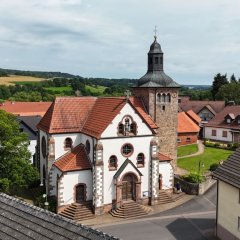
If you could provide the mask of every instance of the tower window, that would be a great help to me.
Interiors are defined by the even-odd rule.
[[[166,100],[165,98],[166,102],[170,103],[171,102],[171,98],[170,94],[167,94],[166,96]]]
[[[161,102],[161,95],[159,94],[157,94],[157,102]]]
[[[148,62],[150,64],[152,64],[153,63],[152,58],[153,57],[149,57]]]
[[[160,57],[160,64],[163,64],[163,57]]]
[[[165,111],[165,106],[162,106],[162,110]]]
[[[158,57],[155,57],[155,64],[158,64]]]

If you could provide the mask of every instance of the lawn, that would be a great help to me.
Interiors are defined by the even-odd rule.
[[[219,149],[217,148],[205,147],[205,150],[203,154],[197,156],[186,158],[184,158],[178,159],[178,166],[191,172],[198,172],[199,161],[204,164],[204,167],[201,163],[201,172],[205,172],[205,171],[209,170],[210,165],[214,163],[218,163],[222,160],[226,160],[228,157],[230,155],[234,152],[230,150]]]
[[[86,84],[85,89],[90,91],[91,93],[100,94],[100,95],[103,94],[103,93],[106,88],[107,87],[101,86],[100,85],[94,86],[87,85]]]
[[[198,147],[197,144],[190,144],[192,145],[180,146],[178,148],[177,156],[180,157],[186,156],[197,152],[198,151]]]

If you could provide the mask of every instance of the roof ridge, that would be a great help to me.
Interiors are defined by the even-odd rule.
[[[105,233],[102,231],[91,228],[80,223],[78,223],[70,219],[64,217],[58,214],[54,213],[42,208],[36,206],[29,203],[23,201],[17,198],[15,198],[11,196],[4,193],[0,193],[0,197],[1,196],[6,199],[10,200],[19,204],[30,208],[34,210],[36,210],[49,216],[55,218],[57,218],[64,221],[69,223],[77,227],[81,227],[83,229],[87,231],[95,234],[99,234],[101,236],[106,237],[110,239],[120,239]],[[17,209],[19,208],[15,207],[13,208],[17,208]],[[0,200],[1,202],[1,198]]]

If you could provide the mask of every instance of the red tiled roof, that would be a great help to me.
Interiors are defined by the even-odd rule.
[[[47,112],[39,123],[38,128],[44,131],[51,133],[76,132],[81,131],[85,122],[97,98],[93,97],[57,97]]]
[[[235,105],[233,106],[228,106],[226,107],[212,119],[206,124],[204,126],[218,127],[223,128],[227,128],[231,129],[240,130],[240,125],[238,124],[238,120],[237,116],[240,115],[240,105]],[[235,118],[230,124],[225,121],[225,117],[228,115],[233,117],[234,116]]]
[[[193,122],[194,121],[189,118],[191,117],[189,117],[183,112],[179,113],[178,114],[178,133],[179,133],[199,132],[200,128],[197,124]]]
[[[9,113],[11,113],[15,115],[24,116],[33,116],[35,115],[44,116],[51,104],[51,102],[6,102],[0,104],[0,109],[4,110]]]
[[[93,97],[57,97],[49,109],[38,125],[38,128],[49,133],[80,132],[99,138],[103,132],[125,105],[127,102],[125,98],[121,97],[116,98],[112,97],[97,98]],[[139,99],[132,98],[129,102],[139,115],[152,130],[158,127],[153,121],[149,115],[144,111],[144,107]]]
[[[144,106],[140,98],[134,97],[130,97],[130,101],[135,108],[138,112],[143,118],[148,125],[153,129],[157,129],[158,127],[151,117],[152,116],[148,115],[144,109]]]
[[[188,116],[189,117],[198,124],[201,123],[201,118],[191,110],[187,111],[186,113]]]
[[[63,172],[70,171],[85,170],[90,169],[92,168],[84,146],[82,143],[74,148],[69,152],[64,155],[55,161],[54,164],[57,168]]]
[[[172,159],[165,155],[159,152],[158,155],[159,162],[160,161],[171,161]]]
[[[225,102],[223,101],[201,101],[189,100],[185,100],[187,101],[182,101],[179,105],[182,110],[186,112],[189,110],[192,110],[197,114],[205,107],[208,105],[210,106],[207,106],[211,108],[214,112],[219,113],[225,106]]]

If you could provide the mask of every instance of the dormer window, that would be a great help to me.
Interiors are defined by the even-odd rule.
[[[135,130],[137,130],[137,126],[136,124],[130,116],[125,116],[119,124],[118,127],[118,134],[121,135],[127,136],[130,135],[136,135],[137,131]]]
[[[237,122],[238,122],[239,125],[240,123],[240,119],[239,117]]]
[[[231,123],[231,119],[229,118],[226,119],[227,123]]]

